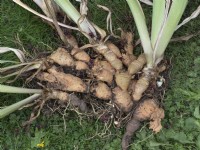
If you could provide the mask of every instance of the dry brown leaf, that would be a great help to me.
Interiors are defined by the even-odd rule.
[[[199,31],[194,34],[192,34],[188,35],[175,38],[171,39],[170,42],[176,42],[183,41],[187,41],[196,36],[200,35],[200,31]]]
[[[197,9],[190,15],[192,16],[190,16],[184,20],[183,21],[183,22],[178,25],[176,29],[177,30],[182,26],[189,22],[191,20],[197,17],[200,13],[200,4]]]
[[[192,34],[179,37],[173,38],[169,41],[172,42],[178,42],[181,41],[179,42],[183,41],[187,41],[196,36],[200,35],[200,31],[198,31],[194,34]],[[141,40],[140,39],[136,41],[135,46],[139,46],[137,45],[141,44]]]

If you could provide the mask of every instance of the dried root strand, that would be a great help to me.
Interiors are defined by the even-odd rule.
[[[62,66],[66,66],[71,67],[75,65],[75,62],[69,53],[63,48],[58,48],[56,51],[49,56],[49,59],[53,60],[54,62]]]
[[[123,67],[122,61],[119,59],[117,57],[113,52],[113,51],[108,48],[109,47],[104,44],[101,44],[95,48],[96,51],[104,56],[107,61],[117,70],[121,70]]]
[[[141,54],[138,58],[138,59],[133,61],[129,66],[128,68],[128,72],[132,75],[138,72],[143,68],[146,63],[146,59],[144,54]]]
[[[117,87],[113,89],[113,94],[115,95],[114,97],[114,101],[116,104],[120,109],[121,110],[124,112],[128,112],[132,109],[133,105],[133,102],[129,93],[126,91],[121,90],[119,87]]]
[[[115,75],[115,79],[116,83],[121,89],[126,91],[128,88],[130,83],[131,77],[131,75],[127,72],[117,72]]]
[[[90,56],[84,51],[80,49],[76,48],[74,48],[73,50],[72,48],[71,54],[74,58],[80,61],[87,62],[91,61],[90,60]]]
[[[112,93],[110,89],[106,84],[102,82],[98,82],[98,84],[93,86],[91,89],[91,91],[96,97],[100,99],[107,100],[111,99]]]
[[[132,95],[134,101],[139,101],[141,99],[142,95],[146,90],[149,86],[150,78],[148,76],[144,76],[140,78],[135,85],[133,94]]]

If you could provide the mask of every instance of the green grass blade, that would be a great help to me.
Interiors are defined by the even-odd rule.
[[[33,89],[23,88],[11,86],[4,85],[0,84],[0,92],[3,93],[18,93],[25,94],[34,93],[41,94],[42,92],[42,90],[40,89]]]
[[[35,94],[25,99],[11,105],[4,108],[0,109],[0,119],[6,116],[19,109],[23,106],[28,104],[38,98],[41,94]]]
[[[152,23],[151,37],[151,41],[153,49],[154,49],[155,45],[157,39],[162,26],[164,21],[165,11],[165,0],[153,0],[153,8]]]
[[[147,65],[148,67],[152,67],[153,65],[153,51],[149,35],[146,23],[144,14],[140,4],[138,0],[127,0],[127,2],[130,8],[132,13],[138,30],[141,40],[141,41],[143,48],[147,61]]]
[[[163,29],[163,31],[158,43],[154,50],[154,61],[155,63],[157,59],[158,60],[162,57],[167,46],[177,26],[186,7],[188,0],[173,0],[170,11],[168,15],[168,17]]]

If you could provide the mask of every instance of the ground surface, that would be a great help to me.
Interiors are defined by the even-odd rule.
[[[166,57],[171,59],[173,67],[170,74],[171,80],[164,99],[165,112],[166,116],[162,123],[164,127],[161,132],[155,135],[148,129],[148,124],[144,124],[134,137],[134,141],[132,142],[131,149],[140,150],[162,150],[196,150],[200,149],[200,115],[199,111],[200,101],[200,36],[197,36],[186,42],[182,42],[170,43],[167,50]],[[56,149],[64,150],[62,149],[96,149],[115,150],[120,149],[121,139],[123,133],[123,129],[120,130],[112,128],[110,133],[102,133],[104,125],[98,121],[90,120],[82,120],[75,114],[66,112],[66,129],[64,129],[64,124],[63,119],[59,113],[55,113],[50,117],[42,115],[31,125],[29,129],[25,129],[21,128],[21,124],[29,118],[30,110],[24,109],[25,110],[16,112],[5,118],[0,120],[0,150],[22,150],[37,149],[36,145],[44,139],[45,149],[51,150]],[[0,46],[7,46],[21,49],[23,48],[35,56],[38,52],[51,51],[58,47],[61,43],[58,37],[50,27],[38,18],[17,6],[9,0],[1,0],[0,9]],[[97,24],[105,28],[106,14],[99,9],[96,9],[95,4],[102,4],[108,6],[113,11],[113,22],[115,29],[119,27],[130,30],[135,31],[134,23],[127,5],[122,1],[112,1],[92,0],[90,6],[90,12],[89,16]],[[199,17],[177,31],[174,37],[195,33],[199,30],[200,22]],[[7,94],[0,94],[0,106],[5,106],[17,101],[25,97],[25,95]],[[200,4],[200,0],[194,0],[190,2],[184,15],[185,17],[192,13],[195,9]],[[12,54],[0,56],[0,59],[15,59]],[[76,34],[80,41],[83,41],[81,34]],[[146,14],[150,14],[151,9],[145,9]],[[150,16],[146,16],[148,21],[151,19]],[[38,6],[31,4],[34,9]],[[20,81],[14,85],[21,85]],[[144,7],[149,7],[144,5]]]

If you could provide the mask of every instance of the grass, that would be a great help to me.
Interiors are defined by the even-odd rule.
[[[200,116],[199,112],[200,100],[200,47],[200,36],[197,36],[186,42],[182,42],[170,43],[167,49],[166,57],[171,58],[173,67],[171,71],[171,78],[169,88],[166,92],[164,102],[165,112],[166,116],[162,123],[164,128],[161,132],[155,135],[148,128],[148,124],[144,124],[134,137],[134,141],[132,142],[131,149],[140,150],[196,150],[200,149]],[[49,150],[78,149],[86,149],[91,150],[95,149],[114,150],[120,149],[121,137],[123,134],[123,129],[118,129],[112,128],[111,133],[102,134],[104,124],[94,120],[84,119],[79,118],[76,114],[69,112],[65,113],[66,129],[64,129],[64,122],[62,117],[59,113],[55,113],[51,116],[47,115],[44,110],[38,119],[28,128],[22,128],[22,123],[27,120],[32,110],[25,109],[17,112],[5,118],[0,120],[0,150],[21,150],[40,149],[35,146],[44,140],[45,147],[43,149]],[[62,44],[58,37],[50,27],[39,19],[8,0],[2,0],[0,7],[0,46],[6,46],[16,48],[23,49],[35,55],[40,51],[50,51]],[[121,27],[128,30],[135,31],[134,23],[127,5],[122,1],[118,1],[114,2],[111,0],[104,1],[100,0],[92,0],[89,6],[90,10],[89,17],[97,24],[102,27],[106,27],[105,23],[107,14],[100,9],[96,9],[96,4],[101,4],[109,7],[113,13],[113,21],[114,29]],[[200,21],[199,17],[179,30],[174,36],[175,37],[197,32],[199,29]],[[8,94],[0,94],[0,106],[8,105],[24,97],[24,95]],[[184,18],[193,12],[200,2],[200,0],[189,2],[187,9]],[[0,55],[0,59],[15,59],[12,54]],[[151,10],[148,5],[145,11],[148,16],[146,16],[148,23],[151,19],[150,14]],[[28,0],[24,1],[30,4],[34,8],[38,8]],[[81,42],[82,36],[76,33]],[[21,81],[14,84],[17,85],[22,85]],[[136,40],[138,36],[136,32]]]

